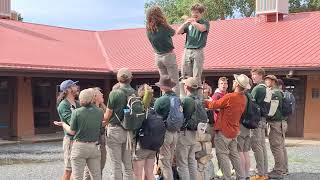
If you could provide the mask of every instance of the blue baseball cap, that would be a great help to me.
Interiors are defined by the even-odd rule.
[[[79,81],[66,80],[64,81],[60,84],[60,91],[64,92],[68,90],[67,89],[74,85],[78,83]]]

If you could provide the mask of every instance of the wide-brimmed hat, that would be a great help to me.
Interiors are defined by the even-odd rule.
[[[267,77],[266,75],[264,79],[270,79],[276,81],[277,81],[277,77],[274,75],[267,75]]]
[[[247,89],[251,89],[249,78],[245,75],[243,74],[239,74],[241,75],[234,74],[235,81],[243,88]]]
[[[187,86],[193,89],[200,89],[201,88],[198,83],[198,79],[194,77],[190,77],[188,78],[184,80],[183,79],[183,83]]]
[[[176,86],[176,83],[172,81],[172,79],[168,76],[164,76],[160,77],[160,78],[159,82],[155,83],[155,85],[159,87],[172,88]]]

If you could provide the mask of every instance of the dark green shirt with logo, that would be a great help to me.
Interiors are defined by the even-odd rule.
[[[186,120],[187,120],[191,119],[192,114],[195,112],[195,101],[196,95],[197,94],[193,93],[189,95],[184,98],[182,102],[183,109],[183,113]]]
[[[170,107],[170,96],[176,96],[176,94],[174,92],[170,91],[171,92],[167,92],[162,96],[160,97],[155,101],[154,106],[155,111],[165,119],[167,119],[168,115],[169,115]]]
[[[75,101],[76,106],[74,107],[67,99],[63,99],[59,104],[57,108],[58,114],[60,118],[60,120],[64,122],[69,125],[70,125],[71,116],[73,111],[78,108],[80,107],[80,105],[78,101]],[[64,130],[65,135],[72,137],[72,135],[70,135]]]
[[[127,105],[127,95],[135,94],[136,93],[134,89],[128,84],[121,84],[119,89],[113,90],[110,92],[107,105],[107,108],[113,110],[113,113],[109,121],[110,124],[115,124],[119,125],[121,124],[120,121],[122,121],[124,116],[123,108],[124,109],[125,109]]]
[[[172,40],[172,36],[174,36],[175,32],[175,30],[171,28],[168,28],[163,26],[159,26],[157,32],[153,32],[147,31],[147,36],[154,50],[157,54],[161,54],[171,52],[174,48]]]
[[[200,24],[204,24],[206,27],[206,31],[202,32],[197,29],[197,28],[190,24],[184,28],[184,33],[186,33],[186,37],[185,48],[188,49],[200,49],[205,47],[207,42],[207,38],[210,27],[210,25],[208,21],[202,19],[198,21],[196,21]]]
[[[102,126],[102,122],[104,115],[103,110],[94,105],[87,105],[89,106],[84,106],[77,109],[73,112],[71,117],[70,124],[70,129],[76,132],[76,133],[73,138],[75,140],[89,142],[93,142],[98,141],[100,135],[100,131]]]

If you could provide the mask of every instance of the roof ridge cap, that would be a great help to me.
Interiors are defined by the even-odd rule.
[[[107,66],[110,70],[110,71],[114,72],[114,68],[110,62],[109,59],[110,61],[110,59],[106,51],[105,47],[102,42],[99,32],[96,31],[95,33],[94,31],[96,39],[101,52],[103,57],[105,58],[105,61]]]

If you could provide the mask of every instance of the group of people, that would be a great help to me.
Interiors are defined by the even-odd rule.
[[[149,84],[141,85],[137,91],[130,85],[133,79],[131,71],[126,68],[119,69],[117,73],[117,82],[108,96],[107,106],[104,102],[103,93],[96,87],[85,89],[79,92],[78,81],[64,80],[60,85],[61,92],[58,97],[58,113],[61,121],[54,121],[56,125],[63,127],[65,134],[63,141],[64,160],[65,170],[62,180],[80,180],[84,179],[101,180],[107,157],[110,163],[106,165],[111,173],[109,179],[116,180],[150,180],[155,179],[154,172],[157,168],[161,169],[161,177],[165,180],[174,180],[174,174],[172,166],[174,160],[180,180],[197,180],[197,162],[195,157],[199,119],[199,113],[201,109],[214,110],[214,117],[203,123],[207,124],[211,120],[214,124],[212,135],[219,167],[223,174],[221,178],[225,180],[231,180],[231,173],[230,160],[238,180],[253,179],[283,178],[284,174],[288,173],[287,155],[284,143],[287,126],[286,119],[282,112],[283,90],[285,88],[283,82],[272,75],[265,76],[264,70],[260,68],[251,70],[252,80],[244,74],[234,76],[231,93],[227,93],[228,81],[227,77],[221,77],[218,82],[218,87],[211,97],[212,90],[201,82],[204,59],[203,47],[205,47],[210,26],[208,21],[201,19],[205,9],[202,4],[196,4],[191,7],[191,15],[176,31],[168,24],[160,7],[156,6],[149,8],[147,12],[147,36],[155,52],[155,60],[160,76],[159,82],[155,84],[162,91],[162,96],[158,98],[153,97],[153,90]],[[153,112],[163,120],[165,130],[160,147],[147,149],[138,141],[139,129],[128,129],[123,122],[128,119],[128,114],[133,113],[133,104],[139,102],[139,97],[143,105],[143,115]],[[180,80],[172,38],[176,34],[186,34],[186,40]],[[251,101],[257,104],[261,111],[257,128],[252,129],[246,127],[241,123],[245,113],[251,109],[247,107]],[[265,141],[266,128],[270,125],[269,137],[271,150],[275,159],[275,165],[272,171],[268,173],[268,162]],[[249,151],[253,150],[257,166],[257,173],[250,177],[250,162]],[[131,101],[133,97],[135,100],[132,104]]]

